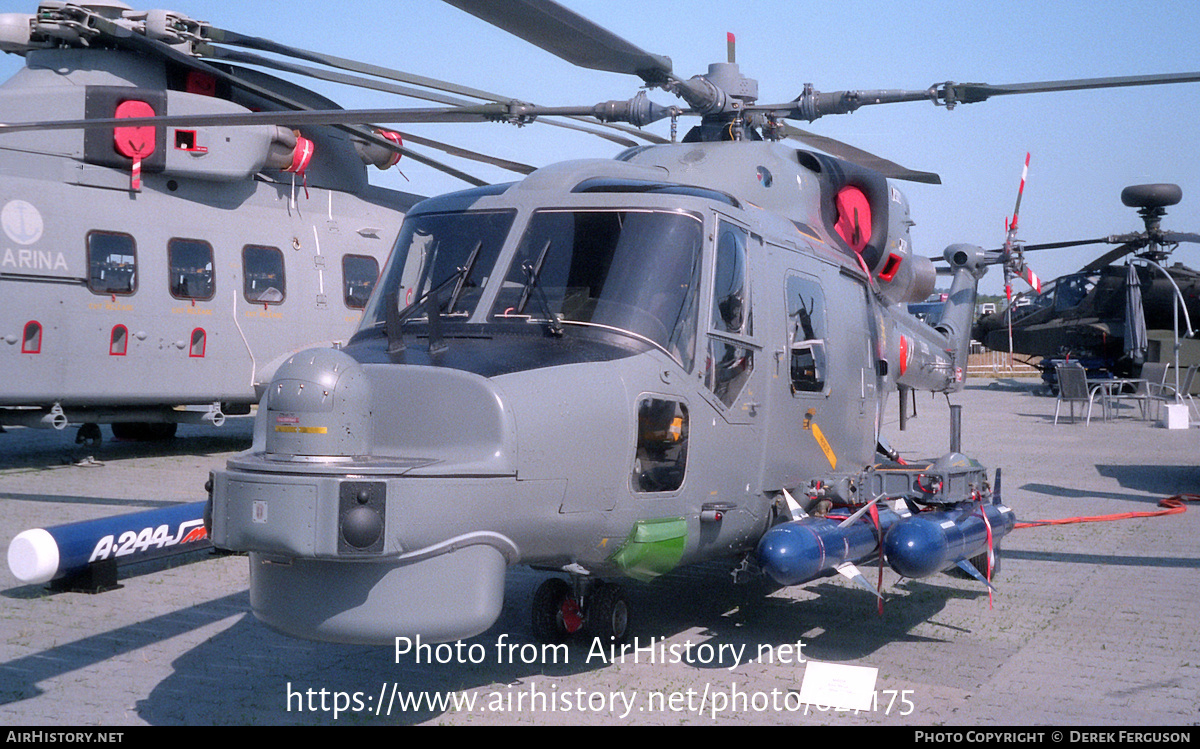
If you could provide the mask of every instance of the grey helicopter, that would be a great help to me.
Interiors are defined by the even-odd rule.
[[[294,636],[334,641],[390,644],[398,636],[445,642],[480,634],[501,614],[507,569],[518,564],[555,572],[534,594],[530,620],[535,637],[554,642],[580,633],[617,641],[628,635],[632,613],[615,579],[651,580],[687,564],[721,561],[741,580],[764,575],[783,586],[840,574],[881,595],[856,566],[873,561],[914,579],[957,568],[988,585],[1015,514],[1001,499],[1000,476],[957,451],[918,462],[899,460],[880,432],[887,397],[900,387],[950,393],[963,387],[978,282],[1003,255],[960,243],[944,250],[954,280],[936,328],[914,318],[903,307],[927,297],[936,278],[932,260],[912,253],[908,202],[894,180],[937,180],[822,138],[817,152],[785,145],[782,138],[811,136],[788,123],[878,104],[930,100],[949,107],[999,95],[1200,80],[1192,74],[996,86],[947,83],[916,91],[818,91],[808,86],[792,101],[760,105],[756,85],[730,59],[687,81],[674,75],[669,58],[647,52],[554,2],[529,0],[502,4],[449,0],[453,4],[577,65],[635,76],[682,98],[685,106],[660,106],[646,96],[579,107],[547,107],[513,101],[440,108],[243,114],[221,123],[327,124],[361,118],[383,122],[529,122],[545,116],[578,116],[639,127],[661,119],[700,118],[681,140],[626,149],[612,159],[573,160],[541,167],[518,182],[477,187],[428,199],[410,208],[355,336],[342,348],[312,348],[279,365],[258,408],[253,446],[210,475],[207,523],[216,546],[249,553],[251,607],[261,622]],[[171,115],[128,123],[194,127],[198,120]],[[29,128],[79,128],[76,122],[41,123]]]
[[[413,145],[443,150],[521,173],[533,168],[449,147],[439,142],[356,123],[332,125],[161,128],[123,125],[76,131],[39,130],[7,135],[0,145],[0,296],[0,430],[6,425],[53,428],[80,425],[77,441],[94,444],[101,439],[100,424],[109,423],[118,438],[152,439],[172,436],[179,422],[221,424],[229,414],[249,414],[280,361],[312,344],[344,342],[354,330],[407,209],[422,197],[371,183],[367,168],[390,170],[402,155],[475,186],[486,182],[413,149]],[[87,3],[42,2],[35,13],[0,13],[0,50],[23,57],[26,64],[0,88],[0,121],[21,122],[71,117],[127,119],[138,115],[201,114],[338,108],[332,100],[277,73],[408,94],[405,75],[229,31],[169,10],[137,11],[122,3],[99,0]],[[322,64],[321,69],[298,65],[295,59]]]

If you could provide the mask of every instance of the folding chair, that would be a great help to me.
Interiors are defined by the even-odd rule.
[[[1094,391],[1089,391],[1085,371],[1083,367],[1075,365],[1062,365],[1055,367],[1058,379],[1058,397],[1055,414],[1054,423],[1058,421],[1061,405],[1065,402],[1069,404],[1072,423],[1076,420],[1074,409],[1075,403],[1087,403],[1087,424],[1090,425],[1090,421]]]
[[[1171,365],[1166,362],[1147,362],[1142,366],[1140,380],[1133,396],[1143,407],[1143,419],[1149,418],[1151,405],[1155,405],[1154,418],[1158,419],[1159,411],[1158,405],[1164,402],[1174,402],[1174,388],[1165,384],[1168,372]]]

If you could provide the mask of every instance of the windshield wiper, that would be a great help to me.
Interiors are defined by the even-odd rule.
[[[423,307],[428,298],[439,293],[452,283],[456,283],[446,307],[445,313],[450,314],[457,303],[466,285],[478,259],[482,245],[481,239],[472,251],[464,265],[456,268],[454,272],[436,286],[423,293],[415,300],[398,312],[399,322],[404,322]]]
[[[563,331],[562,321],[552,311],[544,290],[540,284],[540,274],[553,240],[547,240],[540,253],[535,263],[524,262],[521,266],[526,275],[526,282],[515,310],[519,314],[523,313],[531,295],[535,292],[541,307],[549,320],[549,332],[554,335],[562,335]]]
[[[436,286],[425,292],[402,310],[397,311],[399,293],[393,295],[387,306],[386,331],[389,344],[389,353],[394,353],[403,348],[403,324],[424,307],[431,327],[430,342],[430,351],[443,350],[445,346],[441,339],[440,330],[441,306],[439,302],[440,293],[453,282],[455,286],[446,305],[445,314],[451,314],[468,282],[479,257],[482,245],[481,239],[469,255],[464,265],[459,267],[448,277]]]
[[[517,314],[522,314],[527,304],[533,289],[536,285],[540,289],[539,282],[540,274],[553,240],[547,240],[534,263],[524,262],[521,267],[526,276],[526,282],[523,288],[515,310]]]
[[[452,314],[457,303],[463,291],[466,287],[480,254],[483,242],[480,240],[476,244],[463,267],[458,268],[456,274],[458,281],[447,303],[446,312],[447,315]]]

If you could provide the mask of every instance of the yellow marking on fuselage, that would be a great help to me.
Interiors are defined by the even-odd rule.
[[[820,447],[829,461],[832,469],[836,469],[837,457],[819,426],[815,422],[812,425],[812,431],[817,442]]]

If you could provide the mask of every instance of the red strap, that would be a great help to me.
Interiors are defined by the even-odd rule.
[[[877,591],[879,595],[877,598],[877,607],[879,615],[882,616],[883,610],[882,590],[884,561],[883,556],[883,540],[878,513],[877,503],[869,506],[869,513],[873,521],[879,538],[878,557],[878,566],[879,572],[878,576]]]
[[[986,579],[989,584],[988,588],[989,594],[989,609],[992,609],[993,599],[992,588],[990,584],[992,571],[993,545],[993,532],[981,498],[980,499],[980,510],[985,526],[987,533],[987,560]]]
[[[292,164],[283,171],[295,174],[300,174],[303,178],[303,182],[306,198],[308,198],[307,181],[306,171],[312,160],[315,150],[314,143],[310,140],[297,134],[297,142],[293,153]]]

